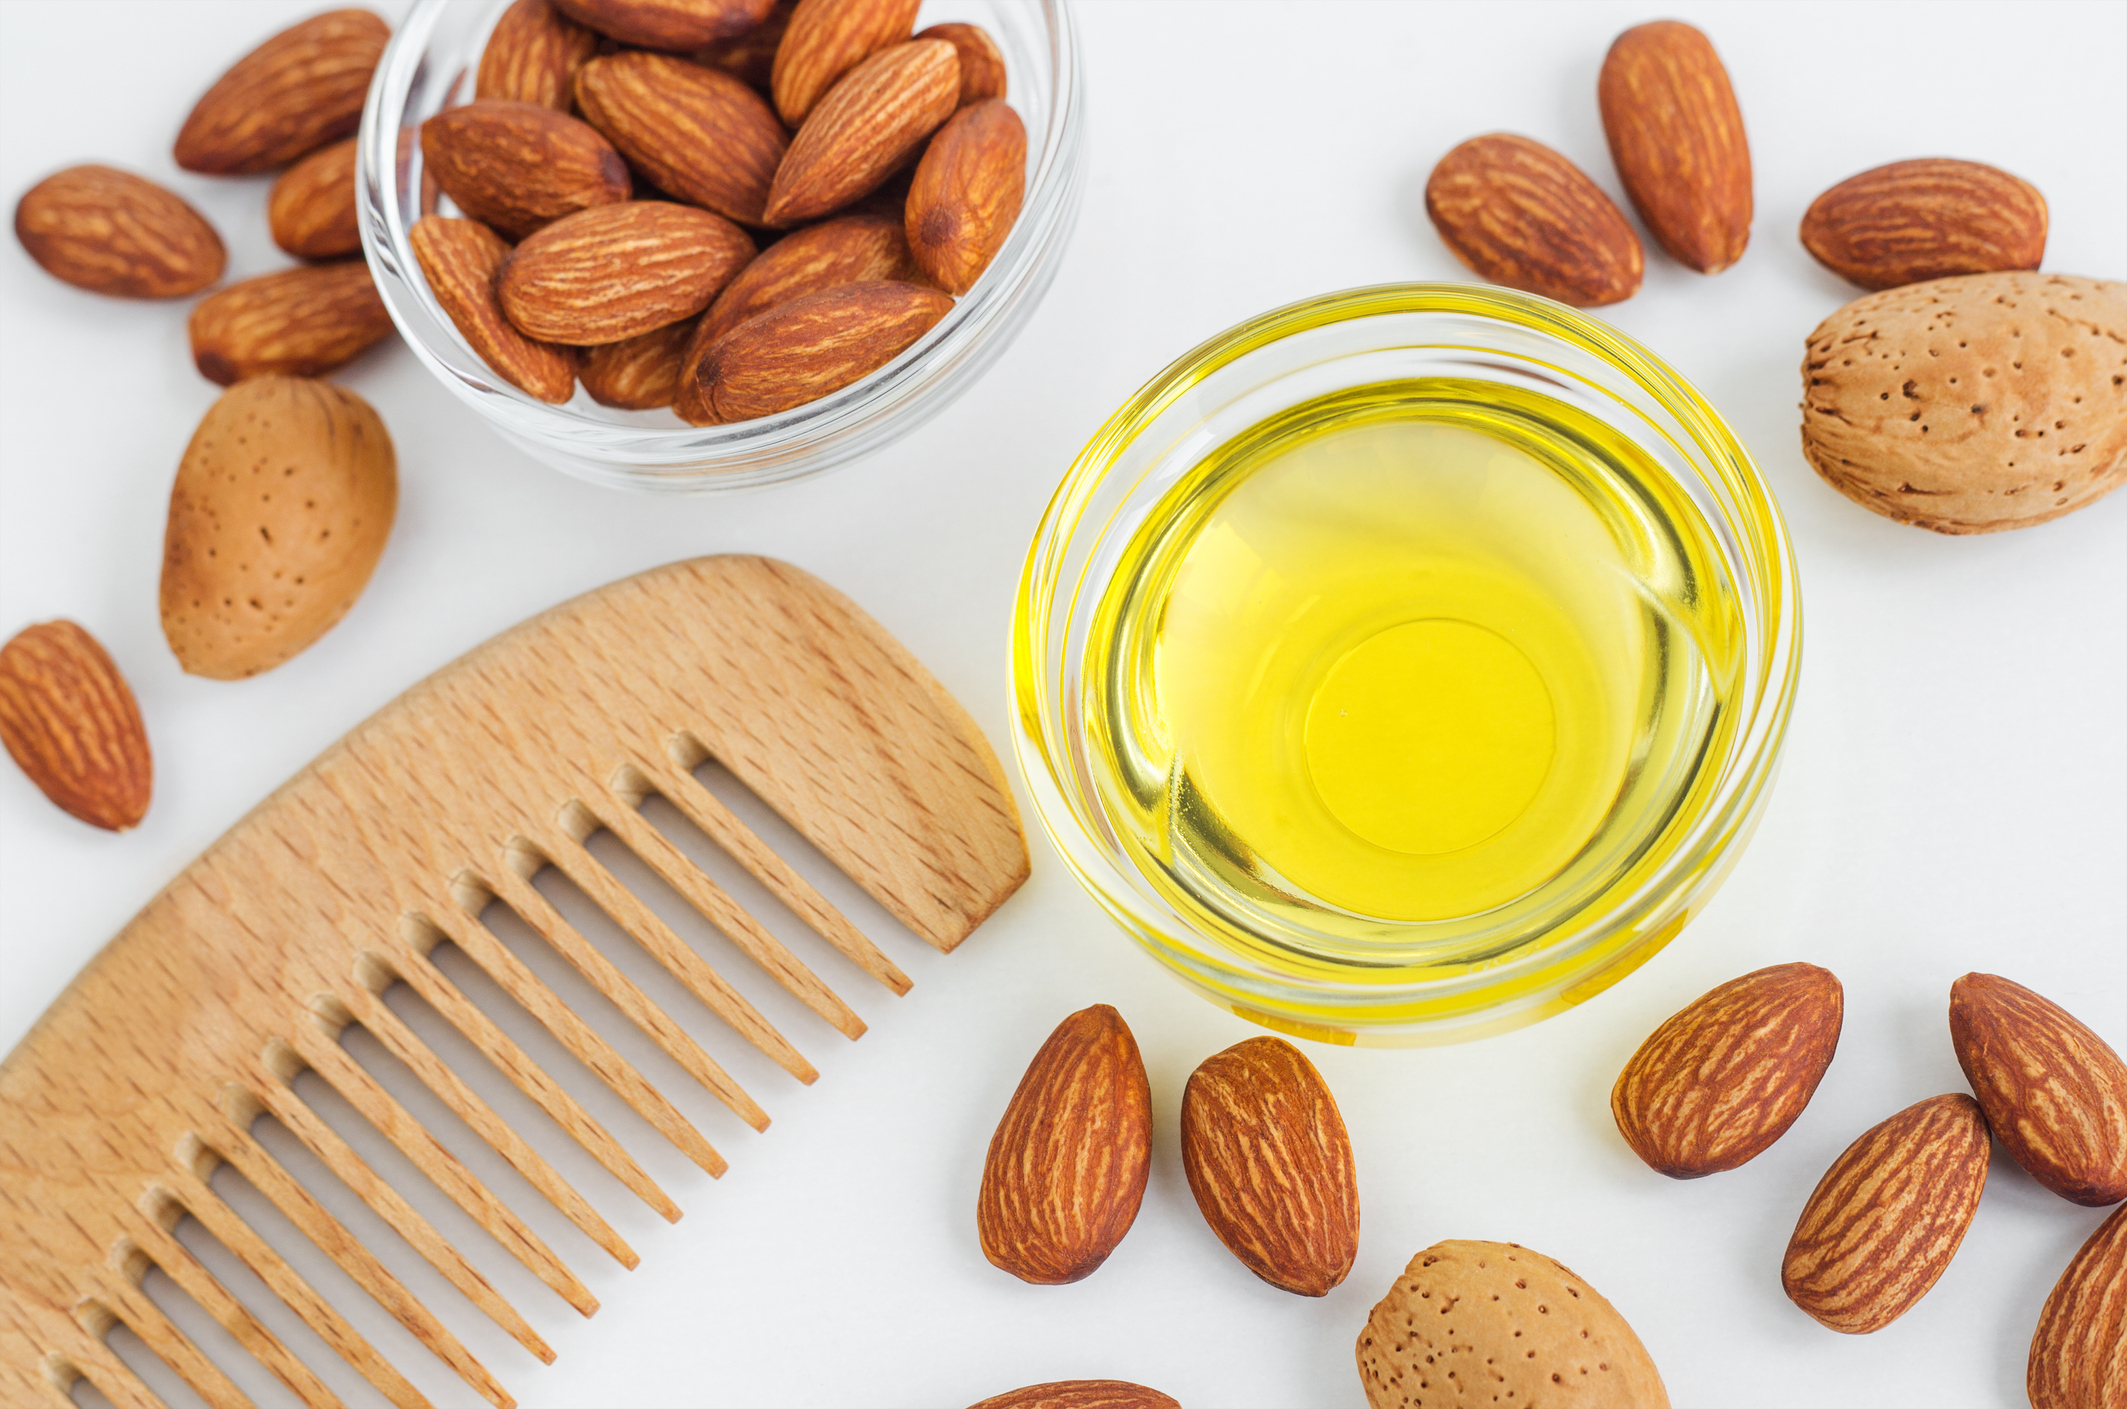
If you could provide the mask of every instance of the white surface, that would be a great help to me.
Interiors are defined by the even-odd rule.
[[[1709,281],[1650,251],[1646,290],[1606,315],[1704,387],[1761,460],[1798,539],[1806,612],[1803,682],[1782,778],[1752,849],[1707,913],[1638,975],[1565,1017],[1469,1047],[1395,1052],[1311,1048],[1353,1130],[1366,1220],[1357,1269],[1329,1298],[1303,1302],[1255,1282],[1207,1233],[1176,1154],[1176,1102],[1196,1061],[1255,1030],[1184,993],[1118,938],[1037,836],[1027,888],[950,959],[886,934],[918,986],[907,999],[849,986],[873,1031],[853,1048],[814,1022],[791,1030],[824,1071],[814,1089],[740,1065],[777,1125],[752,1137],[664,1066],[645,1064],[733,1158],[714,1184],[633,1120],[613,1123],[689,1213],[669,1228],[595,1170],[581,1184],[644,1256],[627,1274],[516,1184],[506,1189],[606,1303],[586,1325],[476,1233],[464,1241],[560,1351],[544,1369],[444,1288],[431,1301],[526,1406],[955,1405],[1043,1378],[1117,1375],[1161,1387],[1191,1406],[1360,1406],[1350,1347],[1366,1313],[1414,1250],[1448,1236],[1521,1240],[1583,1272],[1635,1323],[1681,1406],[2016,1406],[2038,1305],[2100,1213],[2064,1204],[1999,1156],[1975,1225],[1947,1276],[1904,1320],[1869,1338],[1832,1335],[1783,1300],[1776,1268],[1793,1219],[1821,1171],[1858,1131],[1914,1100],[1962,1087],[1942,1021],[1950,980],[1975,967],[2023,980],[2127,1047],[2127,493],[2046,528],[1948,540],[1877,519],[1822,486],[1797,451],[1798,364],[1805,333],[1855,292],[1811,264],[1792,232],[1818,190],[1882,160],[1939,153],[1997,162],[2036,183],[2052,205],[2048,270],[2127,277],[2127,7],[1095,4],[1083,9],[1093,181],[1074,247],[1035,322],[982,384],[916,437],[854,470],[749,498],[654,501],[575,484],[505,448],[393,345],[341,374],[387,418],[402,460],[400,522],[366,598],[314,649],[264,678],[231,686],[182,676],[159,636],[155,595],[166,490],[190,430],[217,393],[187,360],[183,307],[106,302],[49,280],[9,240],[0,273],[0,633],[63,614],[102,638],[137,690],[157,752],[156,803],[138,832],[113,838],[67,819],[0,765],[0,1045],[11,1044],[105,938],[254,801],[405,685],[520,618],[579,591],[672,558],[731,549],[784,556],[848,591],[926,661],[1006,752],[1008,604],[1028,534],[1068,461],[1112,408],[1175,355],[1239,319],[1295,298],[1368,282],[1462,277],[1421,213],[1431,163],[1467,135],[1507,128],[1556,144],[1616,193],[1593,103],[1597,66],[1618,29],[1668,11],[1702,24],[1729,63],[1752,135],[1759,217],[1746,259]],[[166,181],[206,210],[232,246],[232,277],[281,266],[263,228],[265,182],[177,174],[167,146],[196,93],[229,60],[312,3],[0,4],[0,194],[78,160],[109,160]],[[1133,1024],[1153,1079],[1155,1175],[1136,1229],[1096,1277],[1066,1289],[1026,1288],[982,1261],[971,1216],[987,1136],[1041,1035],[1068,1010],[1111,1001]],[[1831,966],[1847,986],[1845,1041],[1814,1103],[1782,1142],[1744,1170],[1682,1185],[1647,1172],[1617,1139],[1605,1102],[1616,1068],[1657,1021],[1721,979],[1796,957]],[[443,1405],[480,1401],[386,1322],[375,1339]],[[337,1363],[322,1366],[353,1404],[382,1402]],[[262,1403],[292,1401],[252,1365]]]

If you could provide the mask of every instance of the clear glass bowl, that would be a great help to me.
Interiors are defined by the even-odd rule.
[[[1030,170],[1022,211],[1005,244],[974,288],[921,341],[883,369],[829,396],[776,415],[731,425],[689,428],[668,411],[632,412],[602,407],[581,391],[560,407],[539,402],[495,375],[457,332],[427,287],[410,249],[408,230],[420,217],[423,174],[418,141],[401,139],[437,110],[470,99],[471,79],[487,36],[509,0],[418,0],[391,40],[373,80],[360,131],[358,190],[364,251],[381,295],[406,343],[445,386],[508,439],[548,465],[593,482],[653,491],[698,492],[761,486],[818,473],[888,444],[923,423],[973,383],[1023,327],[1053,278],[1075,221],[1083,186],[1083,100],[1076,21],[1069,0],[949,0],[924,7],[918,27],[947,20],[978,22],[994,36],[1007,62],[1010,101],[1028,126]]]
[[[1766,799],[1790,711],[1799,662],[1800,626],[1795,560],[1776,502],[1746,451],[1704,398],[1653,355],[1598,320],[1556,303],[1503,289],[1458,285],[1391,285],[1334,294],[1281,308],[1212,338],[1161,373],[1111,418],[1074,462],[1043,517],[1024,570],[1015,609],[1011,660],[1017,754],[1038,816],[1072,871],[1124,930],[1162,965],[1212,1001],[1275,1030],[1343,1044],[1406,1045],[1465,1040],[1529,1023],[1594,996],[1647,960],[1701,908],[1740,854]],[[1170,491],[1214,450],[1290,408],[1347,388],[1435,376],[1549,396],[1616,429],[1680,488],[1704,522],[1717,576],[1733,597],[1737,629],[1724,655],[1727,684],[1700,758],[1679,754],[1692,802],[1658,818],[1598,891],[1584,889],[1568,903],[1543,901],[1544,889],[1453,925],[1377,922],[1382,944],[1367,963],[1326,949],[1274,966],[1262,954],[1295,955],[1290,934],[1250,925],[1245,896],[1217,911],[1230,933],[1185,914],[1140,867],[1117,829],[1132,825],[1103,801],[1101,735],[1088,723],[1098,664],[1088,658],[1094,618],[1130,542]]]

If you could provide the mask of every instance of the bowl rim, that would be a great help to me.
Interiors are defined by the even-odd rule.
[[[1773,490],[1743,444],[1703,394],[1642,344],[1589,314],[1534,295],[1482,284],[1394,283],[1347,289],[1289,303],[1235,325],[1196,345],[1147,382],[1104,422],[1066,472],[1034,531],[1015,596],[1009,662],[1015,751],[1038,818],[1066,865],[1115,921],[1170,972],[1214,1001],[1268,1027],[1338,1043],[1456,1041],[1522,1025],[1592,997],[1640,965],[1678,932],[1733,865],[1764,806],[1784,742],[1799,678],[1801,613],[1795,549]],[[1064,673],[1054,667],[1085,649],[1055,608],[1066,585],[1073,599],[1101,587],[1068,553],[1075,535],[1100,536],[1086,515],[1134,438],[1214,373],[1269,345],[1331,324],[1415,312],[1494,320],[1589,355],[1632,380],[1689,438],[1698,453],[1684,456],[1701,475],[1712,468],[1745,514],[1740,523],[1725,502],[1715,505],[1743,560],[1723,563],[1728,571],[1755,571],[1756,625],[1735,707],[1748,711],[1721,763],[1726,771],[1696,821],[1669,844],[1661,863],[1613,902],[1597,922],[1559,944],[1508,958],[1461,985],[1311,984],[1251,967],[1139,884],[1135,869],[1099,838],[1104,812],[1079,786],[1085,762],[1065,721]],[[1557,980],[1487,1003],[1481,996],[1516,964]],[[1314,1019],[1331,996],[1352,1027],[1324,1028]],[[1466,347],[1464,340],[1407,338],[1395,346]],[[1060,645],[1049,638],[1056,619],[1067,633]]]
[[[357,137],[357,200],[363,255],[391,319],[424,367],[501,434],[566,473],[598,482],[654,491],[695,492],[742,489],[804,477],[842,465],[913,430],[966,390],[1015,337],[1052,281],[1077,217],[1084,190],[1084,84],[1075,0],[1027,0],[1047,48],[1047,121],[1029,144],[1033,160],[1020,215],[983,276],[942,320],[892,362],[845,388],[772,416],[717,426],[641,425],[607,419],[600,412],[542,403],[500,377],[475,353],[437,302],[412,253],[405,211],[407,191],[419,178],[418,145],[402,167],[400,144],[407,95],[424,75],[429,47],[448,7],[477,2],[501,13],[501,0],[417,0],[390,38],[372,80]],[[465,101],[474,69],[471,63],[448,78],[447,101]]]

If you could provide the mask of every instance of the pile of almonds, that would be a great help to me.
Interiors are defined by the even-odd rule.
[[[1940,1094],[1908,1107],[1860,1135],[1833,1163],[1805,1203],[1782,1262],[1782,1285],[1797,1306],[1830,1329],[1855,1334],[1880,1330],[1912,1308],[1945,1272],[1975,1214],[1987,1175],[1991,1135],[2040,1184],[2073,1203],[2095,1208],[2120,1203],[2066,1268],[2041,1312],[2028,1359],[2027,1386],[2034,1409],[2078,1409],[2115,1402],[2127,1379],[2127,1189],[2127,1065],[2094,1031],[2042,996],[1999,976],[1972,972],[1951,986],[1949,1037],[1973,1093]],[[1651,1168],[1675,1178],[1696,1178],[1737,1167],[1770,1147],[1800,1115],[1832,1060],[1843,1022],[1843,990],[1832,973],[1797,962],[1759,970],[1717,987],[1663,1023],[1626,1062],[1610,1100],[1620,1134]]]
[[[913,34],[918,0],[735,0],[685,9],[638,0],[516,0],[497,24],[481,58],[472,102],[431,116],[419,131],[426,172],[463,215],[424,215],[410,237],[430,289],[463,337],[497,374],[543,402],[568,401],[578,381],[602,405],[639,410],[666,406],[697,426],[753,419],[813,401],[885,367],[937,324],[978,279],[1008,235],[1022,202],[1028,139],[1006,96],[1002,53],[979,26],[946,23]]]

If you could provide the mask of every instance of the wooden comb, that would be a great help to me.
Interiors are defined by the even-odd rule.
[[[104,1339],[121,1322],[215,1409],[250,1402],[141,1288],[148,1266],[159,1268],[311,1407],[341,1403],[175,1236],[192,1215],[395,1406],[429,1402],[208,1185],[228,1162],[413,1335],[496,1406],[513,1402],[488,1371],[250,1132],[254,1119],[270,1113],[471,1301],[543,1361],[553,1352],[497,1290],[293,1091],[303,1071],[324,1080],[533,1273],[586,1315],[597,1305],[581,1281],[338,1042],[358,1022],[576,1226],[630,1268],[637,1257],[605,1220],[382,1000],[392,983],[406,983],[614,1176],[669,1220],[680,1210],[600,1124],[430,960],[437,943],[452,942],[631,1107],[712,1176],[727,1164],[689,1121],[488,930],[479,912],[499,899],[675,1061],[756,1130],[768,1124],[760,1105],[530,883],[542,867],[556,867],[709,1009],[800,1082],[817,1072],[743,996],[583,846],[593,831],[607,830],[796,999],[852,1039],[864,1026],[847,1004],[637,811],[660,794],[829,944],[898,995],[910,980],[692,774],[713,758],[925,941],[949,952],[1024,881],[1029,860],[998,760],[968,716],[901,645],[839,593],[785,563],[736,555],[682,562],[607,586],[523,624],[420,683],[348,735],[241,821],[151,902],[79,975],[0,1068],[0,1401],[62,1405],[82,1375],[121,1409],[162,1403]]]

